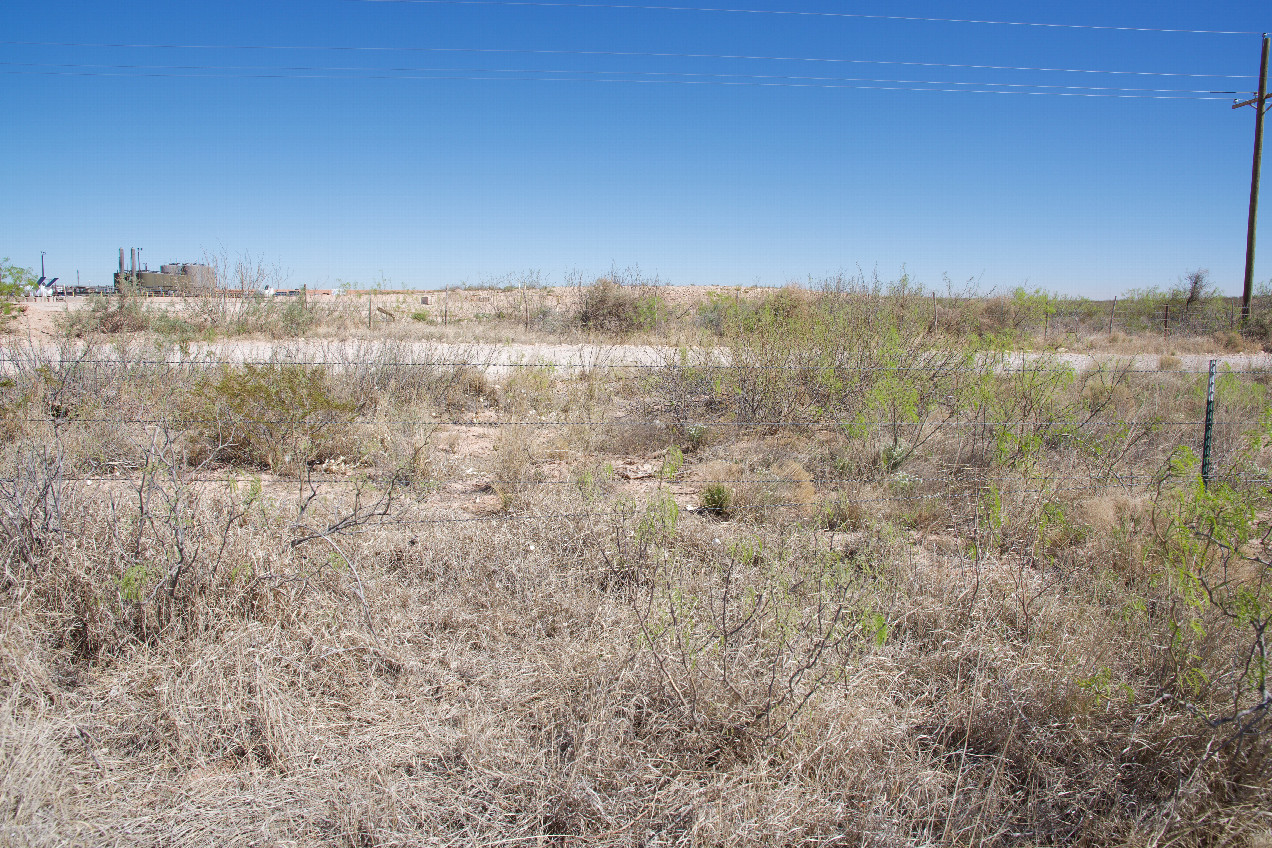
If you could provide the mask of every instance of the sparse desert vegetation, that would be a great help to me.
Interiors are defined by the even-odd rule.
[[[1109,313],[1021,292],[999,299],[932,299],[908,287],[837,278],[810,290],[681,292],[638,279],[608,279],[576,290],[510,289],[424,305],[384,296],[382,316],[357,299],[199,302],[175,312],[128,297],[63,316],[51,338],[7,337],[0,383],[0,552],[4,565],[0,612],[0,840],[9,844],[962,845],[1267,845],[1272,771],[1267,642],[1272,614],[1272,429],[1265,364],[1220,368],[1210,483],[1200,477],[1207,374],[1187,362],[1195,353],[1260,350],[1259,325],[1224,345],[1224,305],[1191,304],[1165,340],[1151,320],[1108,333]],[[516,363],[494,357],[497,341],[557,343]],[[298,339],[237,357],[218,342]],[[646,346],[638,363],[606,355],[618,343]]]

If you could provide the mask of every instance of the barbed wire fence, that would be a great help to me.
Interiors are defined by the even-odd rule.
[[[615,432],[643,430],[637,464],[623,463],[604,451],[580,451],[575,463],[529,456],[522,473],[510,475],[488,468],[408,470],[353,466],[332,471],[328,463],[303,463],[289,473],[266,467],[218,467],[214,460],[181,471],[181,485],[234,486],[266,483],[279,492],[290,487],[313,498],[320,491],[386,492],[394,508],[358,523],[378,527],[473,523],[631,518],[645,509],[640,500],[664,496],[705,517],[811,523],[827,530],[841,525],[835,514],[847,505],[868,510],[942,504],[949,510],[960,504],[975,514],[985,496],[1060,500],[1105,493],[1142,494],[1163,483],[1167,459],[1181,446],[1200,456],[1206,447],[1206,420],[1186,416],[989,419],[961,418],[954,412],[906,420],[826,415],[802,419],[687,416],[684,409],[665,408],[660,415],[548,417],[535,413],[505,417],[474,399],[473,413],[361,417],[359,422],[455,430],[480,437],[510,430],[528,452],[533,433],[547,430],[595,433],[620,445]],[[811,437],[828,435],[867,443],[882,430],[988,446],[1007,433],[1017,440],[1041,439],[1053,456],[1050,468],[1021,475],[968,459],[916,455],[907,464],[857,463],[831,473],[752,468],[745,462],[729,466],[732,473],[705,474],[668,458],[689,440],[729,442],[799,431]],[[757,369],[728,363],[586,365],[568,361],[516,363],[436,358],[419,362],[356,362],[327,358],[249,360],[100,357],[60,360],[0,355],[0,371],[50,382],[58,368],[82,382],[88,394],[100,394],[106,386],[205,369],[290,368],[398,373],[407,376],[422,370],[485,373],[493,369],[538,369],[563,374],[597,372],[678,379],[700,370]],[[5,411],[6,425],[20,429],[35,442],[62,442],[88,430],[135,428],[176,437],[196,429],[228,425],[226,419],[179,413],[139,415],[98,405],[86,413],[54,404],[38,410],[17,405]],[[1240,435],[1261,423],[1257,416],[1210,421],[1215,434],[1216,480],[1245,487],[1270,485],[1272,473],[1256,468],[1229,468],[1226,463],[1241,446]],[[67,483],[107,486],[126,483],[147,472],[148,458],[135,461],[85,462],[63,475]],[[1019,364],[1006,361],[992,365],[951,367],[948,374],[1011,375],[1076,372],[1072,365],[1047,361]],[[275,417],[239,415],[233,426],[261,428],[266,439],[277,433],[269,428],[320,428],[340,423],[318,416],[292,414]],[[589,488],[604,490],[588,503],[550,507],[524,495],[534,491],[579,492]],[[1109,462],[1102,471],[1084,452],[1083,437],[1137,458],[1123,468]],[[1193,382],[1199,370],[1139,367],[1123,361],[1119,374]],[[1272,368],[1226,368],[1221,376],[1248,386],[1267,386]],[[714,486],[751,495],[725,507],[703,494]],[[834,372],[908,372],[909,367],[837,367]],[[770,365],[767,370],[807,372],[805,367]],[[488,495],[494,504],[472,505]]]

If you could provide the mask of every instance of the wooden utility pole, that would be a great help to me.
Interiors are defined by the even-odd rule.
[[[1256,116],[1254,145],[1247,231],[1245,268],[1244,275],[1241,314],[1241,321],[1243,328],[1249,320],[1253,286],[1255,243],[1264,114],[1266,110],[1267,88],[1267,77],[1269,50],[1269,36],[1265,33],[1262,38],[1261,61],[1257,95],[1254,99],[1232,104],[1234,109],[1247,105],[1254,105]]]

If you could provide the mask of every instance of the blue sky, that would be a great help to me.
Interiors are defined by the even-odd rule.
[[[1093,297],[1172,283],[1200,266],[1228,293],[1240,291],[1255,113],[1218,99],[1144,99],[1155,91],[1254,90],[1261,31],[1272,27],[1266,3],[953,2],[949,0],[668,0],[664,5],[1257,33],[1221,35],[798,15],[569,5],[346,0],[80,3],[7,1],[1,13],[0,86],[8,122],[0,141],[0,255],[36,269],[44,250],[50,276],[106,283],[122,247],[141,246],[148,265],[247,251],[285,269],[292,285],[375,284],[430,288],[538,271],[545,282],[632,266],[672,284],[778,284],[862,268],[895,279],[903,266],[928,288],[975,279],[985,291],[1022,285]],[[1272,278],[1272,202],[1266,189],[1256,280]],[[973,65],[1139,72],[1133,75],[943,67]],[[955,93],[907,88],[1050,92],[1046,94]],[[1148,75],[1144,73],[1239,75],[1247,78]],[[1130,99],[1056,94],[1137,94]]]

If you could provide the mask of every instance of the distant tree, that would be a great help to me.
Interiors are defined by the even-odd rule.
[[[0,326],[6,323],[14,316],[16,311],[14,300],[23,294],[24,289],[35,284],[37,280],[35,273],[32,269],[20,267],[13,264],[7,256],[0,260]]]
[[[1209,269],[1197,269],[1185,275],[1184,282],[1187,288],[1187,294],[1184,307],[1190,307],[1200,303],[1203,297],[1209,294],[1208,290],[1209,284]]]

